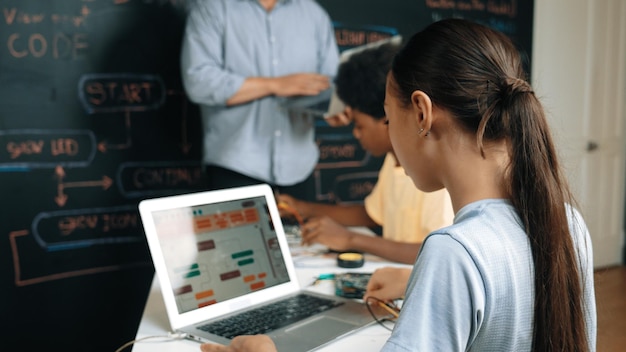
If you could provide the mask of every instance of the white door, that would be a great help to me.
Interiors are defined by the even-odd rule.
[[[626,173],[625,113],[626,51],[626,0],[536,0],[533,39],[532,82],[547,111],[551,126],[556,137],[557,147],[571,185],[590,231],[594,248],[594,264],[596,268],[621,264],[624,244],[624,213]]]

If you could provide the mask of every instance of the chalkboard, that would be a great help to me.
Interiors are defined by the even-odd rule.
[[[112,351],[134,337],[154,274],[137,211],[137,203],[144,198],[203,190],[205,180],[200,163],[201,141],[198,107],[187,100],[180,81],[179,56],[188,0],[3,0],[0,32],[0,182],[3,188],[0,210],[1,304],[3,346],[21,346],[20,350]],[[332,15],[340,50],[399,34],[406,37],[439,18],[455,16],[475,19],[507,32],[530,58],[533,1],[459,0],[318,0]],[[372,157],[353,139],[350,127],[331,128],[318,118],[316,138],[320,147],[320,160],[303,195],[312,200],[341,203],[360,202],[375,184],[382,159]]]
[[[182,89],[179,71],[179,53],[186,12],[184,1],[166,0],[3,0],[2,5],[3,20],[0,26],[0,145],[0,179],[3,189],[0,253],[2,260],[1,273],[3,345],[22,350],[113,351],[134,337],[153,276],[153,270],[137,211],[138,200],[148,197],[202,189],[197,108],[189,104]]]
[[[533,1],[501,0],[386,0],[317,0],[328,12],[334,23],[336,38],[340,51],[367,44],[398,35],[407,40],[413,34],[431,23],[444,18],[465,18],[487,25],[508,35],[517,46],[524,59],[525,68],[528,73],[531,68],[533,13]],[[315,187],[314,200],[338,203],[360,202],[371,190],[377,179],[377,171],[382,163],[382,159],[373,157],[363,150],[353,138],[350,127],[340,128],[330,128],[318,118],[317,139],[320,146],[320,160],[313,174],[313,180],[311,187]]]
[[[521,1],[517,0],[388,0],[384,1],[368,0],[317,0],[329,13],[334,21],[343,25],[345,30],[337,32],[337,39],[339,47],[359,45],[379,39],[384,31],[395,31],[406,39],[429,24],[445,18],[465,18],[483,24],[507,34],[517,46],[526,60],[527,69],[530,70],[530,59],[532,52],[532,37],[534,0]]]

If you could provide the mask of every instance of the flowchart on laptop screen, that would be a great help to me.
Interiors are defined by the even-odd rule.
[[[255,199],[164,211],[155,216],[157,229],[163,250],[163,255],[167,264],[173,291],[174,290],[179,311],[185,312],[216,303],[253,291],[285,282],[289,279],[273,225],[268,215],[263,199]]]

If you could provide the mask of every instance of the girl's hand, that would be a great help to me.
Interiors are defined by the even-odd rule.
[[[364,296],[364,301],[369,297],[373,297],[385,301],[391,301],[404,296],[412,269],[406,268],[385,267],[375,270],[368,283],[366,292]]]
[[[200,345],[200,350],[203,352],[277,352],[275,345],[271,339],[266,335],[242,335],[234,338],[228,346],[216,344],[206,343]]]

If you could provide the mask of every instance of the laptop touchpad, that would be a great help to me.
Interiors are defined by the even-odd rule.
[[[316,319],[310,320],[304,323],[295,325],[284,330],[276,335],[270,334],[276,345],[278,351],[306,351],[315,349],[330,342],[339,337],[357,330],[358,326],[346,321],[337,318],[326,316],[321,316]]]
[[[300,338],[309,337],[317,341],[324,340],[330,340],[336,337],[356,329],[355,325],[351,323],[331,317],[324,316],[307,322],[285,330],[290,334],[297,334]]]

